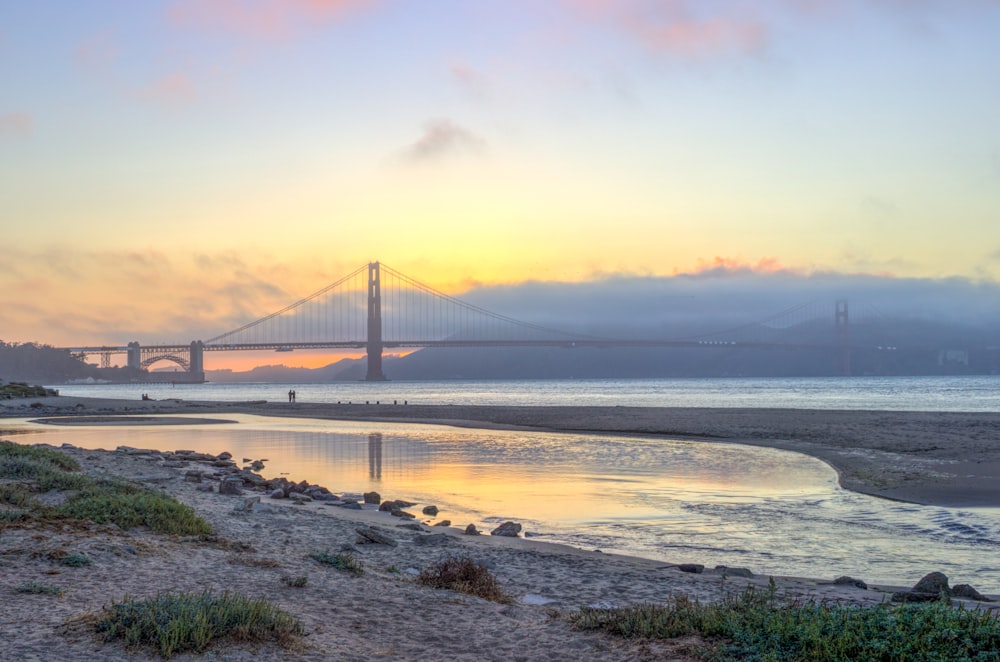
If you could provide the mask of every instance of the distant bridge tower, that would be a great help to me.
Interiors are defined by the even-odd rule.
[[[382,366],[382,329],[380,279],[380,262],[373,262],[368,265],[369,278],[368,293],[367,342],[366,348],[367,354],[367,368],[366,381],[386,381]]]
[[[839,371],[842,376],[851,376],[851,357],[849,337],[849,324],[848,301],[845,299],[836,300],[835,309],[835,334],[838,347],[839,363]]]
[[[142,361],[141,348],[139,342],[134,341],[127,344],[127,362],[126,364],[129,369],[136,371],[142,371]]]
[[[201,340],[190,342],[189,366],[188,370],[194,380],[199,381],[204,381],[204,360],[203,358],[204,344]]]

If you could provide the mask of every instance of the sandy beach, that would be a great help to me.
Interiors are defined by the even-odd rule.
[[[709,601],[750,585],[766,587],[768,576],[741,577],[708,568],[696,575],[673,564],[569,548],[522,538],[464,535],[465,522],[433,527],[440,517],[419,516],[411,522],[374,510],[348,510],[317,501],[299,504],[246,489],[242,495],[218,494],[221,473],[210,464],[158,451],[100,451],[66,448],[88,473],[123,476],[165,491],[193,507],[216,531],[212,541],[194,540],[100,526],[0,529],[0,574],[6,599],[0,602],[0,633],[7,657],[22,660],[132,660],[157,658],[97,640],[74,620],[124,596],[141,597],[168,591],[229,591],[267,599],[301,619],[307,634],[302,647],[289,651],[272,646],[253,648],[229,645],[211,650],[211,657],[180,655],[173,659],[406,660],[590,660],[694,659],[682,644],[629,642],[575,629],[564,616],[587,605],[624,605],[658,601],[681,593]],[[169,424],[150,415],[196,414],[210,422],[232,413],[356,420],[383,420],[668,436],[674,438],[735,441],[794,450],[821,458],[836,468],[845,487],[890,498],[937,504],[1000,505],[1000,415],[822,411],[539,407],[535,408],[123,401],[44,397],[25,401],[0,401],[2,416],[40,418],[70,416],[73,423]],[[508,606],[414,583],[415,574],[447,555],[466,555],[488,566],[514,601]],[[878,604],[903,587],[834,585],[832,576],[819,578],[775,577],[780,593],[795,598]],[[309,556],[312,552],[338,550],[349,545],[365,570],[361,577],[320,565]],[[66,589],[62,597],[16,593],[13,588],[28,581],[43,581]],[[397,544],[360,544],[357,528],[375,526]],[[94,561],[86,567],[62,567],[53,560],[66,553],[85,554]],[[288,587],[282,577],[307,577],[305,587]]]

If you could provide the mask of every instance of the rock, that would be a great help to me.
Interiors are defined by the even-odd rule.
[[[437,522],[432,525],[436,527],[445,526],[443,527],[451,526],[451,521],[449,520],[441,520]]]
[[[518,523],[507,521],[491,531],[491,535],[496,536],[513,537],[517,537],[523,527]]]
[[[701,564],[687,563],[677,565],[677,569],[683,572],[690,573],[699,574],[703,573],[704,569],[704,565]]]
[[[259,471],[263,470],[265,466],[263,462],[259,460],[255,460],[250,464],[251,469],[255,471]]]
[[[241,495],[242,493],[241,487],[242,483],[242,479],[229,477],[221,481],[219,487],[219,494],[236,495]]]
[[[399,524],[395,527],[398,528],[416,531],[425,531],[422,525],[418,523],[414,522],[406,522],[408,523]]]
[[[234,512],[249,511],[253,511],[255,506],[260,503],[260,496],[254,496],[256,497],[245,498],[242,504],[234,507]]]
[[[227,452],[222,452],[216,456],[217,461],[218,460],[229,460],[233,457],[231,453]]]
[[[480,533],[475,525],[470,523],[465,529],[464,532],[467,535],[480,535]]]
[[[397,541],[384,533],[374,528],[375,527],[362,526],[355,529],[358,534],[369,543],[382,544],[394,547],[398,545]]]
[[[849,585],[857,587],[857,588],[867,590],[869,586],[864,581],[847,576],[840,576],[833,581],[833,585]]]
[[[914,593],[924,593],[936,596],[943,594],[947,596],[951,595],[947,576],[939,572],[933,572],[924,576],[910,591]]]
[[[228,467],[235,467],[235,463],[230,460],[215,460],[210,462],[211,465],[215,467],[225,468]]]
[[[398,517],[410,519],[415,519],[415,515],[406,511],[397,509],[390,512],[391,516]]]
[[[395,501],[390,500],[386,500],[380,504],[378,510],[381,512],[390,512],[395,509],[399,509],[398,508]]]
[[[242,480],[256,488],[264,488],[269,482],[261,476],[247,469],[243,469],[236,474],[241,477]]]
[[[343,503],[330,503],[327,505],[335,505],[347,509],[358,510],[362,510],[363,508],[361,504],[354,502],[347,502]]]
[[[439,513],[439,509],[434,505],[428,505],[423,508],[422,511],[423,514],[431,516],[435,516]]]
[[[981,594],[969,584],[959,584],[951,589],[951,593],[952,597],[958,597],[983,602],[993,602],[993,600]]]
[[[195,487],[198,491],[210,493],[215,492],[215,487],[211,484],[202,484]]]
[[[372,491],[364,493],[363,498],[365,504],[381,504],[381,496],[378,492]]]
[[[189,482],[200,483],[202,482],[202,473],[198,471],[189,471],[185,473],[185,481]]]
[[[754,577],[754,573],[747,568],[739,567],[728,567],[723,565],[715,566],[715,571],[721,574],[734,577],[750,578]]]
[[[293,492],[287,497],[295,503],[295,504],[300,505],[313,501],[313,499],[307,495]]]
[[[409,502],[398,498],[395,502],[399,508],[407,508],[416,505],[414,502]]]
[[[275,488],[269,493],[270,498],[275,499],[279,499],[286,498],[285,494],[283,489],[279,488]]]

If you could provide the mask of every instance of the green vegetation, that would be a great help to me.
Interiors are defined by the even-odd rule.
[[[28,581],[16,587],[15,591],[19,593],[30,594],[40,594],[56,596],[60,596],[65,593],[65,589],[54,585],[33,581]]]
[[[308,581],[306,576],[296,576],[294,577],[286,575],[281,577],[281,581],[288,586],[297,588],[301,588],[306,586]]]
[[[942,602],[916,605],[880,605],[873,607],[813,603],[789,603],[776,599],[773,583],[770,591],[756,591],[751,588],[737,596],[731,596],[718,604],[702,604],[685,596],[677,596],[665,605],[645,605],[612,609],[583,608],[570,618],[579,628],[599,630],[626,638],[670,639],[698,634],[712,644],[703,656],[712,660],[827,662],[854,660],[878,660],[884,662],[902,662],[906,660],[987,662],[1000,660],[1000,620],[986,613],[952,607]]]
[[[41,386],[35,386],[20,382],[11,382],[6,384],[0,384],[0,399],[4,399],[27,398],[53,396],[58,395],[58,392]]]
[[[248,642],[275,641],[283,646],[294,642],[294,636],[302,634],[302,627],[298,620],[264,600],[253,600],[242,596],[225,593],[220,597],[206,592],[199,595],[186,593],[164,594],[152,599],[138,601],[127,598],[104,609],[104,613],[96,618],[95,629],[108,641],[121,639],[127,647],[152,646],[164,659],[185,651],[204,652],[214,641],[225,639]]]
[[[211,526],[196,515],[193,509],[164,494],[121,480],[92,478],[78,473],[79,467],[75,460],[55,450],[33,446],[24,446],[0,440],[0,480],[15,481],[0,484],[0,501],[21,510],[0,519],[0,527],[31,521],[82,520],[98,523],[114,524],[123,529],[145,526],[158,533],[182,535],[206,535],[211,533]],[[67,500],[59,506],[42,506],[33,497],[50,490],[67,491]]]
[[[496,579],[487,568],[468,557],[457,557],[451,556],[423,570],[417,578],[417,582],[435,588],[442,588],[464,593],[499,603],[509,604],[513,599],[501,589]]]
[[[59,559],[60,564],[70,567],[80,567],[92,564],[91,560],[88,556],[81,554],[70,554]]]
[[[313,552],[310,557],[318,562],[326,565],[330,565],[339,569],[345,570],[357,575],[363,574],[363,566],[356,560],[354,556],[348,553],[343,553],[331,554],[327,552]]]

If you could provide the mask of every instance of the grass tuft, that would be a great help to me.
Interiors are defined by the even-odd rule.
[[[59,559],[59,563],[65,566],[72,567],[80,567],[88,565],[92,563],[91,559],[87,556],[82,554],[69,554]]]
[[[29,581],[15,587],[16,593],[31,594],[40,594],[56,596],[61,596],[65,593],[65,589],[54,585],[33,581]]]
[[[888,604],[869,607],[835,604],[782,602],[771,588],[768,592],[751,589],[716,604],[703,604],[686,596],[676,596],[663,605],[647,604],[624,608],[606,609],[584,608],[571,616],[571,622],[583,629],[598,630],[626,638],[671,639],[697,634],[715,643],[708,656],[712,660],[787,661],[815,661],[880,660],[886,662],[900,662],[904,660],[971,661],[983,662],[1000,660],[1000,620],[986,613],[951,607],[944,603],[893,606]]]
[[[24,512],[0,518],[0,526],[17,524],[28,520],[53,521],[69,519],[84,520],[101,524],[113,524],[123,529],[145,526],[157,533],[180,535],[207,535],[213,533],[210,525],[195,514],[193,509],[164,494],[119,479],[97,479],[78,473],[79,465],[74,459],[52,449],[22,445],[3,440],[0,444],[0,480],[11,481],[0,484],[0,501]],[[67,500],[61,505],[50,507],[40,506],[34,496],[52,490],[67,492]]]
[[[352,573],[356,575],[360,575],[364,572],[362,564],[352,555],[348,553],[343,553],[331,554],[327,552],[315,552],[309,555],[314,560],[320,563],[338,568]]]
[[[416,582],[435,588],[449,589],[496,602],[508,604],[512,601],[511,596],[501,589],[496,579],[486,567],[468,557],[450,556],[421,571]]]
[[[226,593],[219,596],[206,592],[201,594],[178,593],[164,594],[152,599],[138,601],[127,598],[104,609],[104,614],[96,620],[95,628],[105,641],[122,640],[129,649],[144,646],[153,647],[164,659],[185,651],[203,652],[215,641],[225,639],[247,642],[275,641],[282,645],[290,644],[296,635],[302,635],[302,626],[298,620],[264,600],[254,600],[239,595]]]

